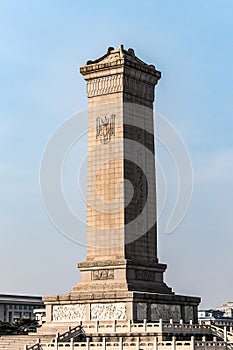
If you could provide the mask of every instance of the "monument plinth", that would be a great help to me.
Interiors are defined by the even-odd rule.
[[[176,295],[164,282],[163,275],[167,266],[158,262],[157,246],[156,190],[153,113],[154,89],[162,74],[153,66],[146,64],[136,57],[132,49],[125,50],[122,45],[117,51],[110,47],[105,55],[94,61],[88,61],[86,65],[79,69],[87,83],[88,107],[88,161],[87,184],[87,261],[77,264],[81,274],[81,281],[66,295],[60,295],[44,298],[47,310],[47,322],[75,322],[81,320],[141,320],[145,319],[155,321],[161,318],[165,320],[180,319],[197,321],[197,308],[200,298]]]

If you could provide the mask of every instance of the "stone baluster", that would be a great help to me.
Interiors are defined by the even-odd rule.
[[[152,350],[158,350],[158,339],[155,335],[154,340],[154,349]]]
[[[204,344],[204,350],[206,350],[206,336],[202,336],[202,341]]]
[[[119,350],[123,350],[123,339],[121,336],[119,339]]]
[[[159,332],[162,332],[163,330],[163,321],[161,318],[159,321]]]
[[[172,350],[176,350],[176,338],[174,335],[172,338]]]
[[[106,339],[104,336],[102,339],[102,350],[106,350]]]
[[[131,332],[131,330],[132,320],[129,320],[128,324],[129,328],[128,331]]]
[[[140,350],[140,338],[141,337],[137,336],[136,345],[136,350]]]
[[[89,350],[90,348],[90,339],[88,336],[86,339],[86,350]]]
[[[58,350],[58,336],[56,336],[54,344],[54,349],[57,350]],[[59,336],[59,333],[58,334]]]
[[[73,350],[74,350],[74,340],[75,339],[71,338],[70,345],[70,349]]]
[[[145,333],[147,330],[147,321],[148,320],[144,319],[144,328],[143,326]]]
[[[191,350],[195,350],[195,337],[193,336],[191,336]]]

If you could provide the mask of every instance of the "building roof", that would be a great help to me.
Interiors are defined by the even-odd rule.
[[[4,294],[3,294],[0,294],[0,303],[38,303],[43,304],[41,296],[23,295]]]

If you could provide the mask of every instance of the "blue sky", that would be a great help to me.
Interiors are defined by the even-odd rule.
[[[85,83],[78,69],[89,59],[94,59],[104,54],[108,46],[118,47],[122,42],[126,48],[133,47],[140,58],[155,65],[162,73],[162,78],[157,87],[156,110],[167,118],[181,134],[190,153],[194,172],[194,187],[192,200],[188,213],[179,228],[172,235],[165,235],[164,228],[172,206],[173,196],[167,203],[159,224],[159,259],[169,265],[165,280],[178,293],[200,295],[203,300],[203,306],[216,306],[227,300],[233,299],[233,274],[232,270],[233,220],[232,212],[233,202],[233,144],[232,140],[233,118],[232,88],[233,74],[233,51],[232,46],[233,24],[233,4],[231,0],[161,1],[103,1],[95,2],[50,0],[28,1],[0,0],[0,176],[0,239],[0,263],[1,275],[0,292],[31,293],[47,295],[69,291],[79,278],[75,263],[85,260],[85,247],[75,244],[59,234],[46,215],[41,201],[39,185],[39,172],[42,153],[51,134],[67,117],[87,107]],[[163,149],[158,146],[158,156],[169,174],[171,167]],[[81,155],[85,150],[85,139],[78,151]],[[171,178],[169,188],[172,194],[174,182]],[[80,204],[84,212],[86,205]]]

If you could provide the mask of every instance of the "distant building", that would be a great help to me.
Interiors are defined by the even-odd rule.
[[[233,317],[233,303],[232,301],[228,301],[230,302],[227,302],[223,304],[219,307],[217,309],[224,312],[224,316],[227,317]]]
[[[218,309],[203,310],[199,310],[198,313],[198,317],[199,323],[208,324],[213,324],[218,327],[227,327],[228,329],[233,327],[232,309],[226,309],[224,310],[220,308],[216,308]]]
[[[0,295],[0,321],[7,322],[14,322],[22,318],[31,318],[31,319],[35,318],[33,311],[35,309],[45,308],[44,307],[44,305],[42,301],[42,297],[36,296],[15,295],[1,294]]]

